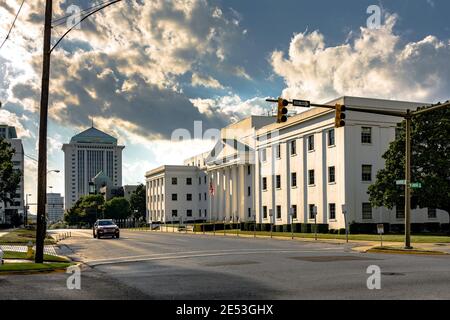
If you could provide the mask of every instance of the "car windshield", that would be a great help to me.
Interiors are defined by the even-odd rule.
[[[111,220],[108,220],[104,221],[100,221],[99,220],[98,225],[103,226],[114,225],[114,224]]]

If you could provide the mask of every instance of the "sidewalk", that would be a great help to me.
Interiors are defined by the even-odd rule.
[[[273,235],[272,239],[290,241],[294,241],[324,243],[339,245],[343,245],[347,244],[346,239],[320,239],[296,237],[292,238],[288,236],[277,236]],[[412,243],[413,248],[417,250],[438,251],[450,254],[450,243]],[[352,246],[352,250],[363,253],[372,248],[381,246],[380,241],[358,240],[349,240],[348,244]],[[165,228],[164,231],[146,231],[151,232],[169,234],[173,233],[176,234],[184,234],[203,235],[214,236],[213,232],[204,232],[181,231],[175,230],[175,233],[171,230],[167,232]],[[215,232],[215,236],[242,238],[254,238],[253,234],[232,233],[231,234],[228,230],[225,236],[222,229]],[[383,241],[383,247],[402,247],[402,242],[395,242]],[[256,239],[270,239],[271,237],[267,235],[258,235],[257,233]]]

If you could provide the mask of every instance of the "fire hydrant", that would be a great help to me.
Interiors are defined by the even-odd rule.
[[[4,259],[3,261],[4,253],[0,247],[0,264],[4,264]]]
[[[33,259],[34,255],[33,246],[33,244],[30,240],[27,245],[27,259]]]

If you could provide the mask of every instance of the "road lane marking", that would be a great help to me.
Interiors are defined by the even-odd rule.
[[[316,250],[312,251],[308,250],[273,250],[258,249],[254,250],[251,250],[239,252],[229,250],[225,250],[221,252],[214,251],[209,253],[207,251],[185,252],[165,254],[159,254],[151,255],[146,257],[132,258],[128,257],[109,259],[95,260],[85,261],[86,264],[92,267],[111,264],[129,263],[136,262],[141,262],[159,260],[182,259],[186,259],[202,257],[219,256],[241,255],[254,254],[258,254],[273,253],[277,254],[296,253],[316,253],[319,251],[325,251],[323,250]]]

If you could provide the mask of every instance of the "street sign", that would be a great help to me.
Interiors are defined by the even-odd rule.
[[[396,185],[406,185],[406,180],[397,180],[396,183]]]
[[[411,182],[410,187],[414,189],[418,189],[422,188],[422,184],[420,183],[412,183]]]
[[[311,105],[310,101],[304,100],[293,100],[293,106],[309,108],[311,107]]]
[[[384,224],[377,224],[377,230],[378,234],[384,234]]]

